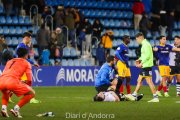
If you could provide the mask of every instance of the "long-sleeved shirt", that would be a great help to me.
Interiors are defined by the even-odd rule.
[[[116,58],[119,58],[117,59],[123,62],[126,63],[127,66],[129,66],[128,63],[129,58],[128,53],[128,47],[123,43],[121,44],[120,44],[115,53]]]
[[[110,80],[112,76],[113,72],[113,70],[111,66],[110,67],[108,63],[104,63],[100,70],[99,71],[95,80],[95,86],[98,87],[102,85],[110,85]]]
[[[141,51],[141,58],[140,56],[139,61],[140,59],[143,67],[142,68],[152,67],[153,65],[153,53],[151,44],[145,39],[144,39],[141,44],[142,44]]]

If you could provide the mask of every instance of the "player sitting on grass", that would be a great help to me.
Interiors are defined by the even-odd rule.
[[[109,56],[106,61],[108,62],[104,63],[98,72],[98,73],[95,80],[95,86],[96,90],[98,93],[101,92],[107,91],[109,89],[114,89],[117,87],[115,86],[117,83],[117,79],[114,79],[113,76],[114,72],[113,74],[114,69],[113,68],[115,60],[113,56]]]
[[[28,58],[28,53],[27,49],[23,48],[19,48],[17,51],[18,58],[15,58],[9,61],[8,61],[0,78],[0,89],[2,93],[2,106],[1,113],[3,117],[9,117],[8,113],[7,112],[7,108],[9,97],[9,93],[10,91],[14,93],[17,97],[23,96],[20,100],[14,107],[14,108],[9,111],[16,117],[21,118],[23,117],[20,114],[19,110],[32,99],[35,95],[35,91],[30,87],[32,84],[32,68],[30,64],[26,59]],[[21,77],[25,72],[26,74],[28,79],[25,82],[25,83],[21,81]]]
[[[160,36],[160,45],[156,46],[153,50],[157,52],[159,63],[159,71],[162,78],[162,80],[159,86],[158,85],[158,89],[156,93],[159,95],[157,96],[162,96],[160,92],[163,88],[164,92],[164,96],[166,97],[170,97],[169,96],[167,89],[166,82],[169,78],[170,77],[170,73],[169,60],[170,60],[169,55],[171,51],[178,51],[176,52],[180,51],[180,48],[176,48],[171,46],[172,45],[166,44],[166,40],[167,41],[165,36]]]
[[[136,100],[132,95],[128,94],[129,95],[124,95],[123,97],[117,94],[113,91],[108,91],[106,92],[101,92],[95,95],[94,100],[95,101],[99,101],[110,102],[125,101],[138,101],[142,99],[143,98],[143,94],[138,95]]]

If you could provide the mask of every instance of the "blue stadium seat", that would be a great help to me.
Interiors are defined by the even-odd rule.
[[[35,57],[38,57],[39,55],[38,48],[34,48],[35,53]]]
[[[74,66],[74,61],[72,59],[69,59],[67,60],[68,66]]]
[[[113,40],[113,47],[117,47],[117,41],[115,40]]]
[[[17,16],[13,16],[12,19],[12,23],[14,24],[18,24],[18,20]]]
[[[21,43],[23,39],[22,37],[18,37],[18,43]]]
[[[26,24],[30,24],[31,23],[30,18],[29,16],[26,16],[24,20],[25,25]]]
[[[9,28],[7,26],[3,26],[3,34],[5,35],[9,34]]]
[[[6,37],[6,40],[5,38],[7,45],[12,45],[12,42],[11,37]]]
[[[70,51],[70,56],[75,57],[77,56],[77,53],[75,48],[71,48]]]
[[[54,66],[55,64],[55,63],[54,59],[50,59],[50,65]]]
[[[124,30],[124,35],[130,35],[129,30],[127,29]]]
[[[92,64],[90,60],[85,60],[86,67],[87,66],[92,66]]]
[[[18,25],[16,28],[16,33],[17,35],[21,35],[22,34],[22,30]]]
[[[29,31],[28,30],[26,26],[23,26],[22,29],[22,33]]]
[[[13,45],[17,46],[19,42],[18,41],[17,37],[12,37],[12,45]]]
[[[1,24],[5,24],[6,22],[6,20],[4,16],[0,16],[0,22]]]
[[[70,48],[65,47],[63,50],[63,56],[66,57],[70,57],[71,53],[70,55]]]
[[[67,66],[68,64],[66,59],[62,59],[61,65],[63,66]]]
[[[110,55],[113,56],[115,55],[115,50],[113,49],[110,50]]]
[[[19,16],[18,20],[19,22],[18,23],[20,24],[24,24],[24,20],[23,16]]]
[[[80,59],[80,66],[86,66],[86,63],[84,59]]]
[[[119,34],[118,30],[115,29],[113,32],[114,32],[114,36],[117,37],[119,36]]]
[[[4,12],[4,8],[2,2],[0,5],[0,13],[3,13]]]
[[[14,26],[10,26],[9,28],[9,32],[12,36],[13,35],[16,33],[16,28],[15,30]]]
[[[124,32],[121,28],[119,31],[119,36],[122,37],[124,36]]]
[[[0,34],[3,34],[3,29],[4,28],[0,27]]]
[[[80,66],[80,63],[78,59],[75,59],[74,62],[74,66]]]
[[[8,24],[12,24],[12,18],[9,16],[7,16],[6,19],[6,23]]]
[[[35,37],[32,37],[32,43],[33,45],[37,45],[37,41],[36,41]]]

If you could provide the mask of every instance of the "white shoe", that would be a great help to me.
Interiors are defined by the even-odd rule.
[[[125,99],[131,101],[135,101],[136,99],[136,97],[132,96],[134,95],[128,94],[126,96],[125,94]]]
[[[1,111],[2,116],[5,117],[9,117],[8,112],[7,114],[7,110],[3,109]]]
[[[159,99],[158,98],[154,98],[151,100],[147,102],[159,102]]]
[[[170,97],[170,96],[167,91],[166,93],[165,91],[164,96],[166,97]]]
[[[12,109],[9,111],[15,116],[13,117],[22,118],[22,116],[21,116],[19,111],[14,111],[16,110]]]

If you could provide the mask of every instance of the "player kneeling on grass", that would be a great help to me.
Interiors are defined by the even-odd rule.
[[[108,58],[107,56],[107,62],[103,64],[99,71],[98,72],[97,76],[95,80],[95,86],[96,90],[98,93],[100,92],[107,91],[111,85],[111,88],[113,85],[113,88],[116,88],[117,80],[115,79],[113,79],[113,70],[114,72],[113,68],[115,61],[114,57],[113,56],[109,56]]]
[[[9,61],[8,61],[0,78],[0,89],[3,95],[2,96],[2,108],[1,113],[3,117],[9,117],[8,113],[7,112],[7,108],[9,96],[9,92],[13,92],[17,97],[23,96],[20,100],[14,107],[14,108],[9,111],[16,117],[21,118],[23,117],[20,114],[19,110],[32,99],[35,95],[35,91],[30,87],[32,84],[32,68],[29,62],[27,62],[28,52],[25,48],[19,48],[17,51],[18,58],[15,58]],[[21,81],[21,77],[25,72],[26,74],[28,79],[25,82],[25,83]]]

